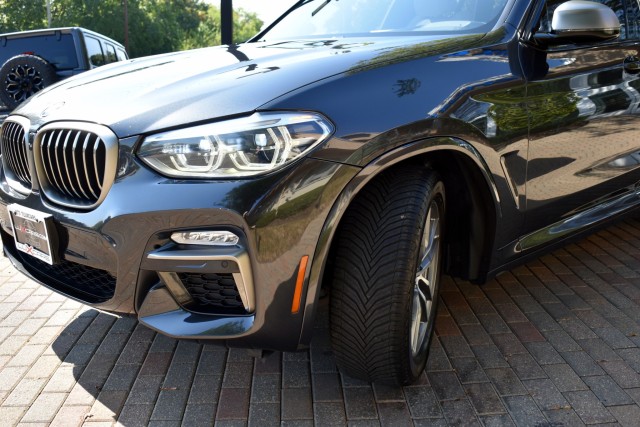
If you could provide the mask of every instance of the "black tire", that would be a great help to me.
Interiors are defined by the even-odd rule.
[[[57,76],[54,67],[42,58],[32,55],[18,55],[11,58],[4,63],[0,69],[0,101],[12,110],[33,94],[56,82]]]
[[[442,253],[442,233],[445,215],[445,198],[444,185],[436,172],[426,166],[409,166],[388,171],[379,176],[359,194],[341,222],[335,254],[330,312],[332,345],[338,365],[343,372],[360,379],[395,385],[406,385],[416,381],[425,367],[436,315]]]

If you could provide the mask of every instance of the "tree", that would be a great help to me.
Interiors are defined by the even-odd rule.
[[[201,0],[128,0],[129,30],[129,53],[131,57],[136,57],[220,44],[220,12],[218,8]],[[103,34],[120,42],[124,43],[124,16],[122,0],[51,0],[52,27],[81,26]],[[21,31],[46,27],[46,0],[0,0],[0,32]],[[240,9],[234,12],[235,42],[245,41],[258,32],[262,24],[255,14]]]
[[[45,1],[23,0],[0,0],[0,32],[4,33],[6,32],[21,31],[25,29],[33,29],[46,27],[46,5]]]

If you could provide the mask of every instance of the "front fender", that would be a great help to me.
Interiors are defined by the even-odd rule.
[[[308,345],[312,337],[314,322],[318,306],[320,291],[332,244],[335,238],[338,226],[342,218],[356,196],[366,185],[382,172],[405,161],[440,151],[456,152],[465,156],[477,166],[483,177],[492,199],[496,217],[502,216],[499,203],[500,199],[497,187],[490,169],[478,151],[470,144],[458,138],[446,137],[435,137],[420,140],[397,148],[369,162],[346,186],[334,204],[324,224],[316,247],[310,272],[304,308],[303,325],[299,342],[302,347]]]

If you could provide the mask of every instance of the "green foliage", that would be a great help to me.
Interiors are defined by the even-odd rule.
[[[129,53],[131,57],[136,57],[215,45],[220,44],[220,9],[201,0],[127,0],[129,29]],[[52,27],[80,26],[103,34],[124,44],[124,0],[51,0]],[[0,0],[0,33],[46,28],[46,0]],[[263,23],[255,14],[239,9],[234,12],[234,42],[244,42],[258,32]]]

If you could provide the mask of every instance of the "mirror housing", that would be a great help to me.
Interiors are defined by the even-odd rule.
[[[537,43],[544,46],[573,43],[601,41],[613,40],[619,37],[621,28],[620,23],[614,11],[605,5],[591,1],[583,0],[569,0],[558,6],[554,12],[551,25],[552,30],[551,34],[537,34],[533,36]]]

